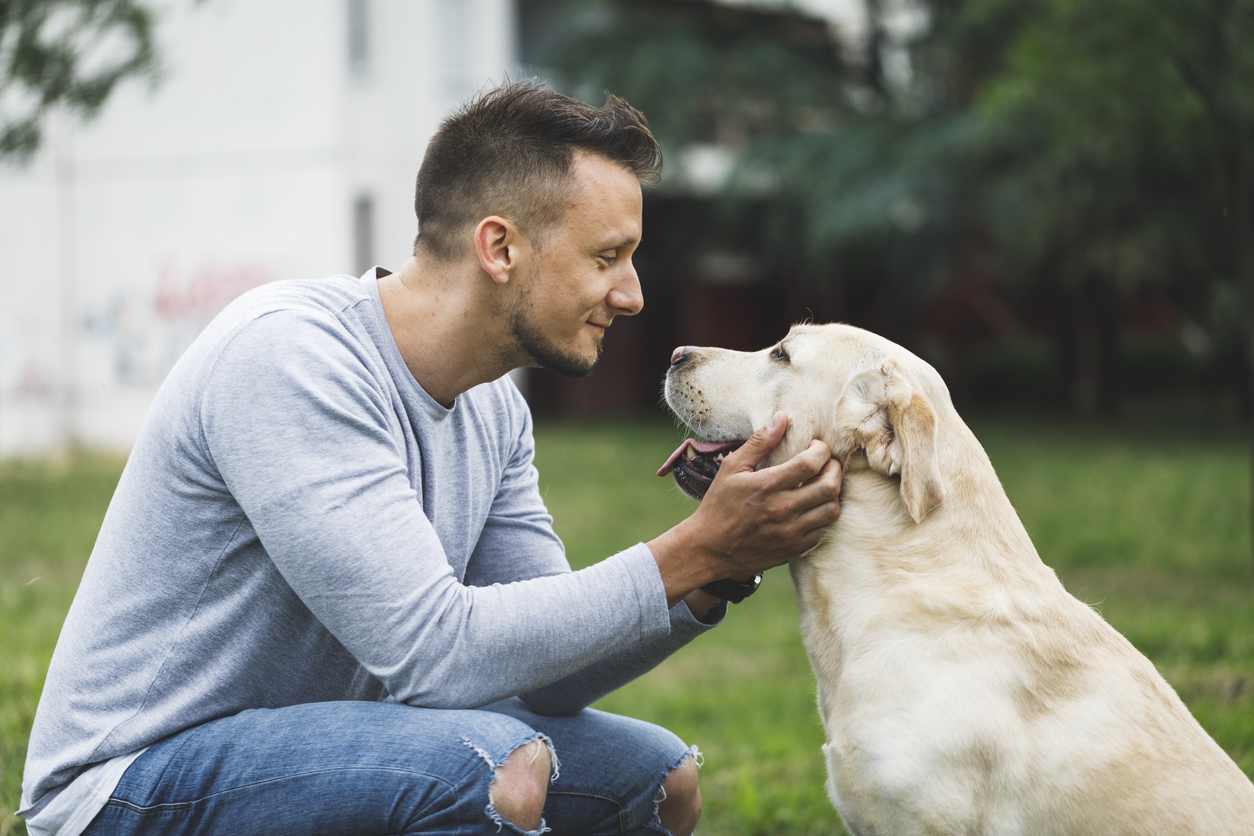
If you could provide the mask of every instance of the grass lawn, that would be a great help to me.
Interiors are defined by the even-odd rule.
[[[1003,421],[975,426],[1044,560],[1058,570],[1069,590],[1096,607],[1157,664],[1207,729],[1248,774],[1254,774],[1254,582],[1248,519],[1250,500],[1249,446],[1233,436],[1184,441],[1169,434]],[[843,832],[823,790],[822,732],[813,703],[813,682],[797,631],[793,593],[786,571],[771,572],[758,595],[733,610],[726,624],[637,682],[606,698],[600,706],[662,723],[703,749],[704,834],[837,834]],[[15,817],[25,743],[50,653],[122,463],[116,459],[80,457],[58,464],[0,464],[0,836],[26,832]],[[652,473],[682,438],[673,427],[661,423],[542,424],[537,431],[542,488],[574,565],[582,566],[653,535],[690,514],[693,504]]]

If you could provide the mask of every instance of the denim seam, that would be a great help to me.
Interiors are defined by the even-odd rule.
[[[566,790],[552,789],[549,794],[554,795],[576,796],[583,798],[591,798],[606,802],[617,808],[618,830],[624,834],[627,830],[627,805],[621,798],[591,791],[583,790]]]
[[[684,751],[678,759],[669,768],[665,770],[657,783],[658,789],[652,816],[643,826],[661,833],[670,834],[661,824],[658,806],[666,796],[662,784],[670,773],[681,765],[686,758],[691,757],[699,769],[704,764],[704,757],[697,746],[693,745]],[[552,788],[549,795],[562,795],[596,799],[613,805],[618,808],[619,830],[626,833],[628,827],[626,802],[621,798],[589,790]]]
[[[155,781],[151,782],[148,787],[148,794],[150,797],[164,779],[166,774],[171,768],[177,759],[178,753],[190,743],[191,735],[183,735],[183,736],[174,752],[167,758],[165,763]],[[179,806],[185,805],[189,806],[196,802],[180,802]],[[125,779],[125,772],[119,781],[119,787]]]
[[[395,767],[369,766],[346,766],[301,772],[269,779],[243,783],[187,801],[165,803],[153,805],[139,805],[125,799],[111,797],[107,804],[124,807],[142,813],[167,809],[189,808],[221,796],[256,787],[312,776],[343,772],[391,772],[422,776],[445,786],[446,790],[456,797],[457,793],[454,785],[443,777],[420,771]]]

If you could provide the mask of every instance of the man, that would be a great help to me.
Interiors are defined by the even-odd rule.
[[[750,577],[812,546],[838,512],[839,470],[821,443],[776,468],[753,470],[785,432],[782,414],[733,455],[690,520],[581,572],[571,572],[537,490],[530,415],[505,373],[524,365],[577,375],[590,372],[613,318],[638,313],[643,301],[631,258],[641,236],[641,181],[656,180],[660,154],[641,114],[614,97],[598,110],[526,81],[492,90],[445,122],[429,147],[417,181],[418,240],[401,272],[273,284],[245,294],[219,315],[181,358],[159,392],[120,481],[54,655],[31,737],[21,813],[34,834],[424,834],[552,831],[561,833],[692,832],[700,813],[694,749],[650,724],[588,710],[587,704],[643,672],[719,620],[726,605],[700,588],[715,579]]]

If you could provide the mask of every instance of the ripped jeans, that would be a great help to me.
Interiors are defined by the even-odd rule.
[[[697,754],[669,732],[649,723],[589,709],[568,717],[543,717],[532,713],[515,698],[477,710],[434,710],[388,703],[328,702],[250,711],[195,727],[154,744],[129,767],[103,809],[84,832],[84,836],[191,836],[196,833],[229,836],[378,836],[524,833],[497,815],[488,802],[494,771],[517,747],[540,737],[550,743],[554,769],[539,831],[556,834],[665,834],[656,812],[661,781],[688,756]]]

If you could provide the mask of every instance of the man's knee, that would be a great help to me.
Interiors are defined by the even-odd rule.
[[[490,802],[502,819],[525,831],[537,830],[541,823],[551,772],[551,759],[547,744],[542,740],[538,739],[523,745],[511,752],[506,761],[496,771],[495,779],[490,790]]]
[[[689,754],[675,769],[670,772],[662,784],[664,795],[658,806],[658,813],[663,825],[674,836],[689,836],[695,829],[702,813],[702,801],[698,781],[697,764],[693,756]]]

